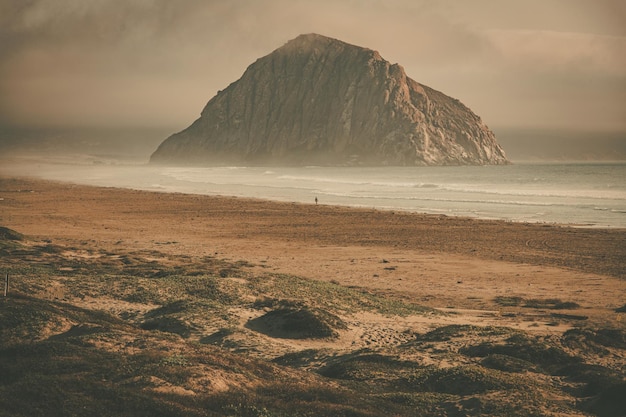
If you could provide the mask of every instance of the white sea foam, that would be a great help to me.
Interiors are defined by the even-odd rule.
[[[113,186],[160,191],[239,196],[312,203],[317,196],[320,203],[393,210],[398,210],[512,220],[595,225],[606,227],[626,227],[626,163],[604,164],[548,164],[476,167],[416,167],[345,168],[313,167],[300,168],[260,167],[170,167],[72,164],[32,162],[0,167],[12,175],[35,175],[45,178],[104,186]]]

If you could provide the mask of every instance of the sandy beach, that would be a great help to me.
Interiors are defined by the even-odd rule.
[[[121,189],[92,187],[30,179],[0,178],[0,223],[26,235],[70,245],[90,241],[105,249],[123,246],[136,249],[154,249],[197,256],[214,255],[233,260],[244,260],[270,270],[321,280],[335,280],[346,285],[358,285],[401,292],[408,297],[418,297],[437,307],[452,305],[471,308],[483,306],[496,295],[515,295],[530,297],[552,295],[602,307],[616,307],[623,302],[626,289],[626,230],[593,229],[470,219],[318,205],[294,204],[240,198],[158,193]]]
[[[128,301],[94,288],[77,296],[70,287],[74,285],[90,286],[72,279],[73,267],[63,266],[68,262],[100,262],[99,268],[110,268],[117,261],[120,273],[140,262],[185,271],[186,276],[196,276],[209,261],[232,265],[218,274],[232,280],[230,285],[248,285],[292,276],[370,293],[395,301],[417,304],[444,314],[412,314],[397,316],[362,310],[341,317],[350,325],[338,331],[338,338],[318,339],[250,336],[257,327],[251,324],[266,310],[232,306],[227,314],[242,325],[230,340],[249,347],[247,355],[269,361],[295,352],[330,349],[343,353],[364,349],[394,349],[417,335],[450,325],[521,330],[535,337],[560,337],[567,331],[578,327],[624,329],[621,310],[626,300],[626,230],[580,228],[555,225],[515,223],[309,204],[284,203],[240,198],[161,193],[112,188],[102,188],[25,178],[1,177],[0,182],[0,225],[23,235],[29,247],[53,246],[28,260],[57,269],[47,286],[30,284],[21,288],[38,288],[35,298],[63,301],[87,310],[102,310],[119,317],[139,320],[158,310],[160,303]],[[195,320],[192,333],[183,337],[203,341],[212,332],[221,332],[219,324]],[[594,362],[618,370],[626,363],[625,351],[618,349]],[[421,363],[447,367],[465,364],[433,354],[419,353]],[[299,302],[317,305],[305,292]],[[482,339],[469,335],[466,343],[477,343]],[[184,390],[201,391],[198,386],[186,384]],[[3,267],[11,269],[12,259],[3,259]],[[250,297],[266,299],[256,291]],[[239,272],[229,275],[235,264]]]

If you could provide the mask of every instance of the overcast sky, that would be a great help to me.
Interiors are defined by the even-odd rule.
[[[385,60],[401,64],[410,78],[457,98],[474,110],[491,127],[509,126],[615,130],[626,130],[626,0],[191,0],[0,0],[0,125],[43,126],[149,126],[184,128],[199,116],[200,111],[211,97],[241,76],[248,65],[302,33],[318,33],[379,51]]]

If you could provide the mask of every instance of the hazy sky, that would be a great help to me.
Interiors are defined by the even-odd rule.
[[[302,33],[315,32],[379,51],[386,60],[403,65],[409,77],[461,100],[483,118],[489,126],[568,127],[579,129],[626,130],[626,0],[184,0],[0,0],[0,125],[47,126],[161,126],[181,129],[194,121],[210,97],[240,77],[248,65]]]

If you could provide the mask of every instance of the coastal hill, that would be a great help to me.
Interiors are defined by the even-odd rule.
[[[508,160],[492,132],[477,115],[459,101],[409,78],[402,67],[384,60],[378,52],[315,34],[301,35],[250,65],[241,78],[213,97],[204,108],[200,117],[187,128],[165,140],[151,156],[151,163],[170,164],[209,164],[354,165],[387,165],[394,166],[507,164]]]

